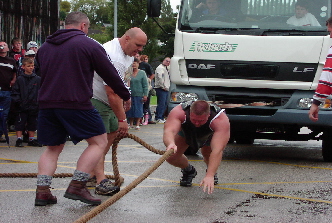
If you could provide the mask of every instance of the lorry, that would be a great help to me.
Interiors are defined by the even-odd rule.
[[[318,122],[313,122],[307,117],[319,79],[327,56],[328,50],[332,44],[326,25],[326,20],[331,16],[332,0],[202,0],[181,0],[175,30],[174,55],[171,59],[170,74],[172,85],[170,89],[170,99],[168,105],[170,110],[180,103],[192,100],[204,100],[212,102],[225,109],[231,123],[231,141],[241,144],[252,144],[255,139],[265,139],[295,141],[322,140],[322,155],[325,162],[332,162],[332,111],[331,100],[327,99],[320,107],[319,118]],[[290,24],[290,17],[297,17],[298,5],[317,20],[318,24]],[[224,13],[220,15],[207,13],[206,1],[217,1]],[[160,5],[160,0],[150,0],[148,6],[148,14],[157,16]],[[197,9],[199,4],[203,5],[205,9],[199,13]],[[302,128],[308,129],[303,133]]]

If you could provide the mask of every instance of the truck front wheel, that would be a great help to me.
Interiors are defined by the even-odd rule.
[[[322,149],[322,155],[325,162],[332,162],[332,130],[327,130],[323,132]]]
[[[239,144],[252,144],[254,143],[254,139],[250,137],[244,136],[236,136],[235,139],[236,143]]]

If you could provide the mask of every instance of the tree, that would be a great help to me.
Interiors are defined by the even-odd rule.
[[[111,4],[110,0],[72,0],[72,10],[75,11],[80,11],[84,13],[89,17],[92,28],[94,28],[99,25],[99,26],[104,23],[109,23],[108,17],[108,13],[110,9],[110,4]]]
[[[65,20],[65,18],[68,12],[70,12],[71,6],[70,2],[66,1],[61,1],[60,4],[60,19],[61,21]]]
[[[174,54],[174,32],[176,25],[176,16],[177,14],[173,12],[173,11],[170,4],[170,0],[162,0],[161,13],[161,17],[160,15],[159,21],[163,28],[165,32],[160,32],[157,38],[158,38],[161,43],[161,46],[159,50],[159,54],[163,55],[162,59],[165,57],[172,57]]]

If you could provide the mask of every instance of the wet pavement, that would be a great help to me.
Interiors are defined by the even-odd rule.
[[[209,195],[203,192],[199,185],[204,175],[206,167],[200,154],[196,156],[189,156],[190,163],[194,165],[198,172],[192,187],[188,188],[178,186],[181,175],[181,171],[165,162],[144,181],[114,204],[93,218],[88,222],[117,222],[121,223],[162,222],[169,223],[179,222],[183,223],[200,222],[204,223],[243,222],[332,222],[332,181],[331,176],[332,164],[324,162],[321,153],[321,142],[314,141],[304,142],[292,142],[265,140],[256,140],[253,145],[245,145],[229,144],[224,153],[223,160],[218,170],[219,182],[213,194]],[[62,197],[71,178],[53,178],[52,193],[58,197],[58,204],[42,207],[35,207],[34,202],[36,178],[0,178],[0,222],[25,223],[57,222],[62,223],[73,222],[94,208],[78,201],[70,200]],[[123,189],[157,161],[161,156],[151,152],[131,139],[122,139],[118,147],[118,158],[120,174],[125,180],[121,188]],[[4,143],[0,144],[0,173],[37,173],[37,162],[44,148],[26,146],[22,148],[14,148],[15,138],[12,132],[10,149]],[[87,145],[85,141],[75,145],[69,141],[59,159],[57,173],[73,173],[77,159]],[[162,142],[162,132],[163,124],[142,126],[140,130],[129,130],[132,134],[136,135],[155,148],[161,150],[165,149]],[[110,153],[106,157],[106,168],[107,174],[113,174]],[[105,201],[110,197],[95,195]]]

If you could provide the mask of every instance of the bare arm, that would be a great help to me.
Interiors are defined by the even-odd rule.
[[[109,86],[105,85],[105,88],[108,99],[110,106],[118,119],[118,120],[122,120],[126,119],[125,108],[124,110],[123,101],[116,93],[115,95],[114,91]],[[118,131],[120,134],[121,135],[127,134],[128,130],[128,126],[127,122],[120,122],[119,121],[118,126],[119,124]]]
[[[213,191],[214,187],[214,176],[217,171],[218,168],[222,159],[223,152],[229,140],[230,134],[230,124],[228,118],[225,113],[221,113],[216,119],[212,121],[211,126],[211,127],[214,132],[211,142],[210,147],[211,145],[211,152],[209,158],[208,166],[207,170],[206,175],[202,181],[200,186],[204,186],[203,190],[208,192],[210,195]]]
[[[174,149],[174,154],[177,150],[177,146],[175,144],[175,137],[181,129],[181,124],[184,120],[185,116],[185,114],[180,104],[174,108],[170,112],[166,122],[165,123],[164,128],[163,141],[166,147],[166,150],[173,149]]]
[[[12,79],[10,83],[10,86],[13,86],[15,84],[17,75],[16,74],[14,71]]]

